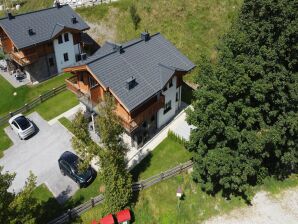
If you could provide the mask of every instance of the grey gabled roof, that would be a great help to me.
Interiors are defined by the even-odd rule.
[[[105,87],[110,88],[113,93],[117,96],[128,110],[131,111],[151,97],[161,91],[165,84],[166,84],[176,71],[183,71],[187,72],[194,68],[195,66],[190,60],[177,50],[175,46],[173,45],[159,33],[151,36],[149,40],[145,41],[140,38],[126,43],[122,45],[122,53],[116,50],[114,45],[110,43],[107,43],[92,56],[85,61],[80,62],[78,65],[86,64],[97,77]],[[133,76],[136,80],[137,84],[133,89],[129,90],[126,87],[126,80]]]
[[[71,7],[67,5],[62,5],[59,7],[54,7],[33,12],[17,15],[12,19],[7,18],[0,19],[0,25],[11,39],[17,48],[21,49],[42,43],[50,40],[56,36],[61,31],[66,28],[81,31],[88,29],[90,28]],[[33,29],[34,35],[29,36],[28,30],[29,28]],[[77,23],[73,23],[72,20],[73,16],[77,19]]]

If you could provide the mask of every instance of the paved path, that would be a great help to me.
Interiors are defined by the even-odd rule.
[[[0,70],[0,75],[8,81],[13,87],[17,88],[21,86],[26,85],[30,83],[31,83],[29,79],[27,79],[27,78],[23,80],[20,82],[15,79],[14,75],[11,75],[7,72],[2,71],[4,70]]]
[[[45,183],[59,201],[63,202],[78,189],[76,183],[69,178],[61,174],[58,165],[58,159],[65,150],[72,151],[70,140],[71,136],[70,134],[59,122],[50,126],[45,120],[40,117],[38,113],[34,112],[28,116],[36,125],[39,129],[38,133],[27,140],[20,141],[17,136],[10,127],[6,128],[5,131],[15,144],[4,152],[4,156],[0,160],[0,165],[4,166],[4,170],[11,172],[15,172],[16,176],[10,189],[18,192],[22,189],[31,170],[37,177],[37,185]]]
[[[219,216],[212,218],[203,224],[265,224],[298,224],[298,187],[285,191],[277,197],[273,197],[269,195],[265,192],[258,192],[255,196],[252,202],[252,206],[234,210],[230,213],[225,215]]]

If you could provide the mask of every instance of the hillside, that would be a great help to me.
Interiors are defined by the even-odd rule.
[[[242,0],[190,0],[186,1],[176,0],[141,0],[137,1],[131,0],[122,0],[109,4],[99,5],[92,7],[80,8],[76,10],[84,19],[88,21],[91,27],[90,33],[99,43],[103,43],[107,39],[119,42],[125,41],[139,36],[140,32],[147,30],[151,33],[160,32],[196,64],[199,62],[200,55],[206,54],[215,60],[216,56],[216,51],[215,47],[219,39],[228,29],[233,19],[239,10]],[[52,0],[27,0],[22,6],[19,13],[25,12],[52,6]],[[140,23],[137,30],[134,29],[130,13],[130,7],[133,3],[136,6],[137,12],[141,19]]]

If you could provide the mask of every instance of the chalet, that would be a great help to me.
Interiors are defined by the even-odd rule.
[[[16,71],[20,71],[26,73],[30,78],[32,82],[45,80],[54,75],[58,74],[66,67],[74,64],[83,57],[85,57],[84,50],[84,32],[90,28],[72,8],[67,5],[60,5],[58,2],[55,7],[18,15],[14,15],[11,13],[7,13],[7,17],[0,19],[0,47],[6,56],[8,65],[9,72],[12,73]]]
[[[148,33],[142,33],[140,38],[128,42],[121,45],[109,42],[107,42],[92,56],[80,62],[75,65],[64,69],[64,71],[72,73],[74,76],[66,80],[68,89],[75,93],[88,110],[96,112],[97,105],[104,100],[104,93],[108,92],[115,98],[116,106],[116,113],[121,119],[126,132],[130,137],[132,146],[140,146],[159,128],[168,122],[175,114],[181,105],[182,77],[195,67],[193,63],[181,53],[167,40],[159,33],[152,35]]]

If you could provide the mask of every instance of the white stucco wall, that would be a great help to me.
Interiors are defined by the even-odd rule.
[[[76,61],[75,56],[79,51],[78,44],[76,45],[74,45],[73,41],[73,37],[71,33],[68,33],[69,38],[69,42],[65,42],[64,35],[64,33],[60,34],[62,35],[63,43],[59,44],[58,42],[58,38],[56,38],[53,42],[53,46],[54,46],[56,61],[57,67],[59,74],[62,70],[62,69],[68,66],[73,65]],[[65,62],[64,59],[64,53],[68,53],[68,58],[69,60]]]
[[[176,77],[173,77],[173,86],[169,88],[169,82],[167,85],[167,89],[164,93],[164,90],[162,93],[165,97],[165,104],[169,101],[171,101],[171,110],[169,110],[165,115],[164,112],[164,108],[162,108],[158,111],[157,116],[157,128],[159,128],[170,120],[175,114],[175,111],[179,108],[177,107],[176,106],[176,93],[179,89],[176,88],[177,84],[177,80]],[[181,98],[180,96],[179,100]]]

